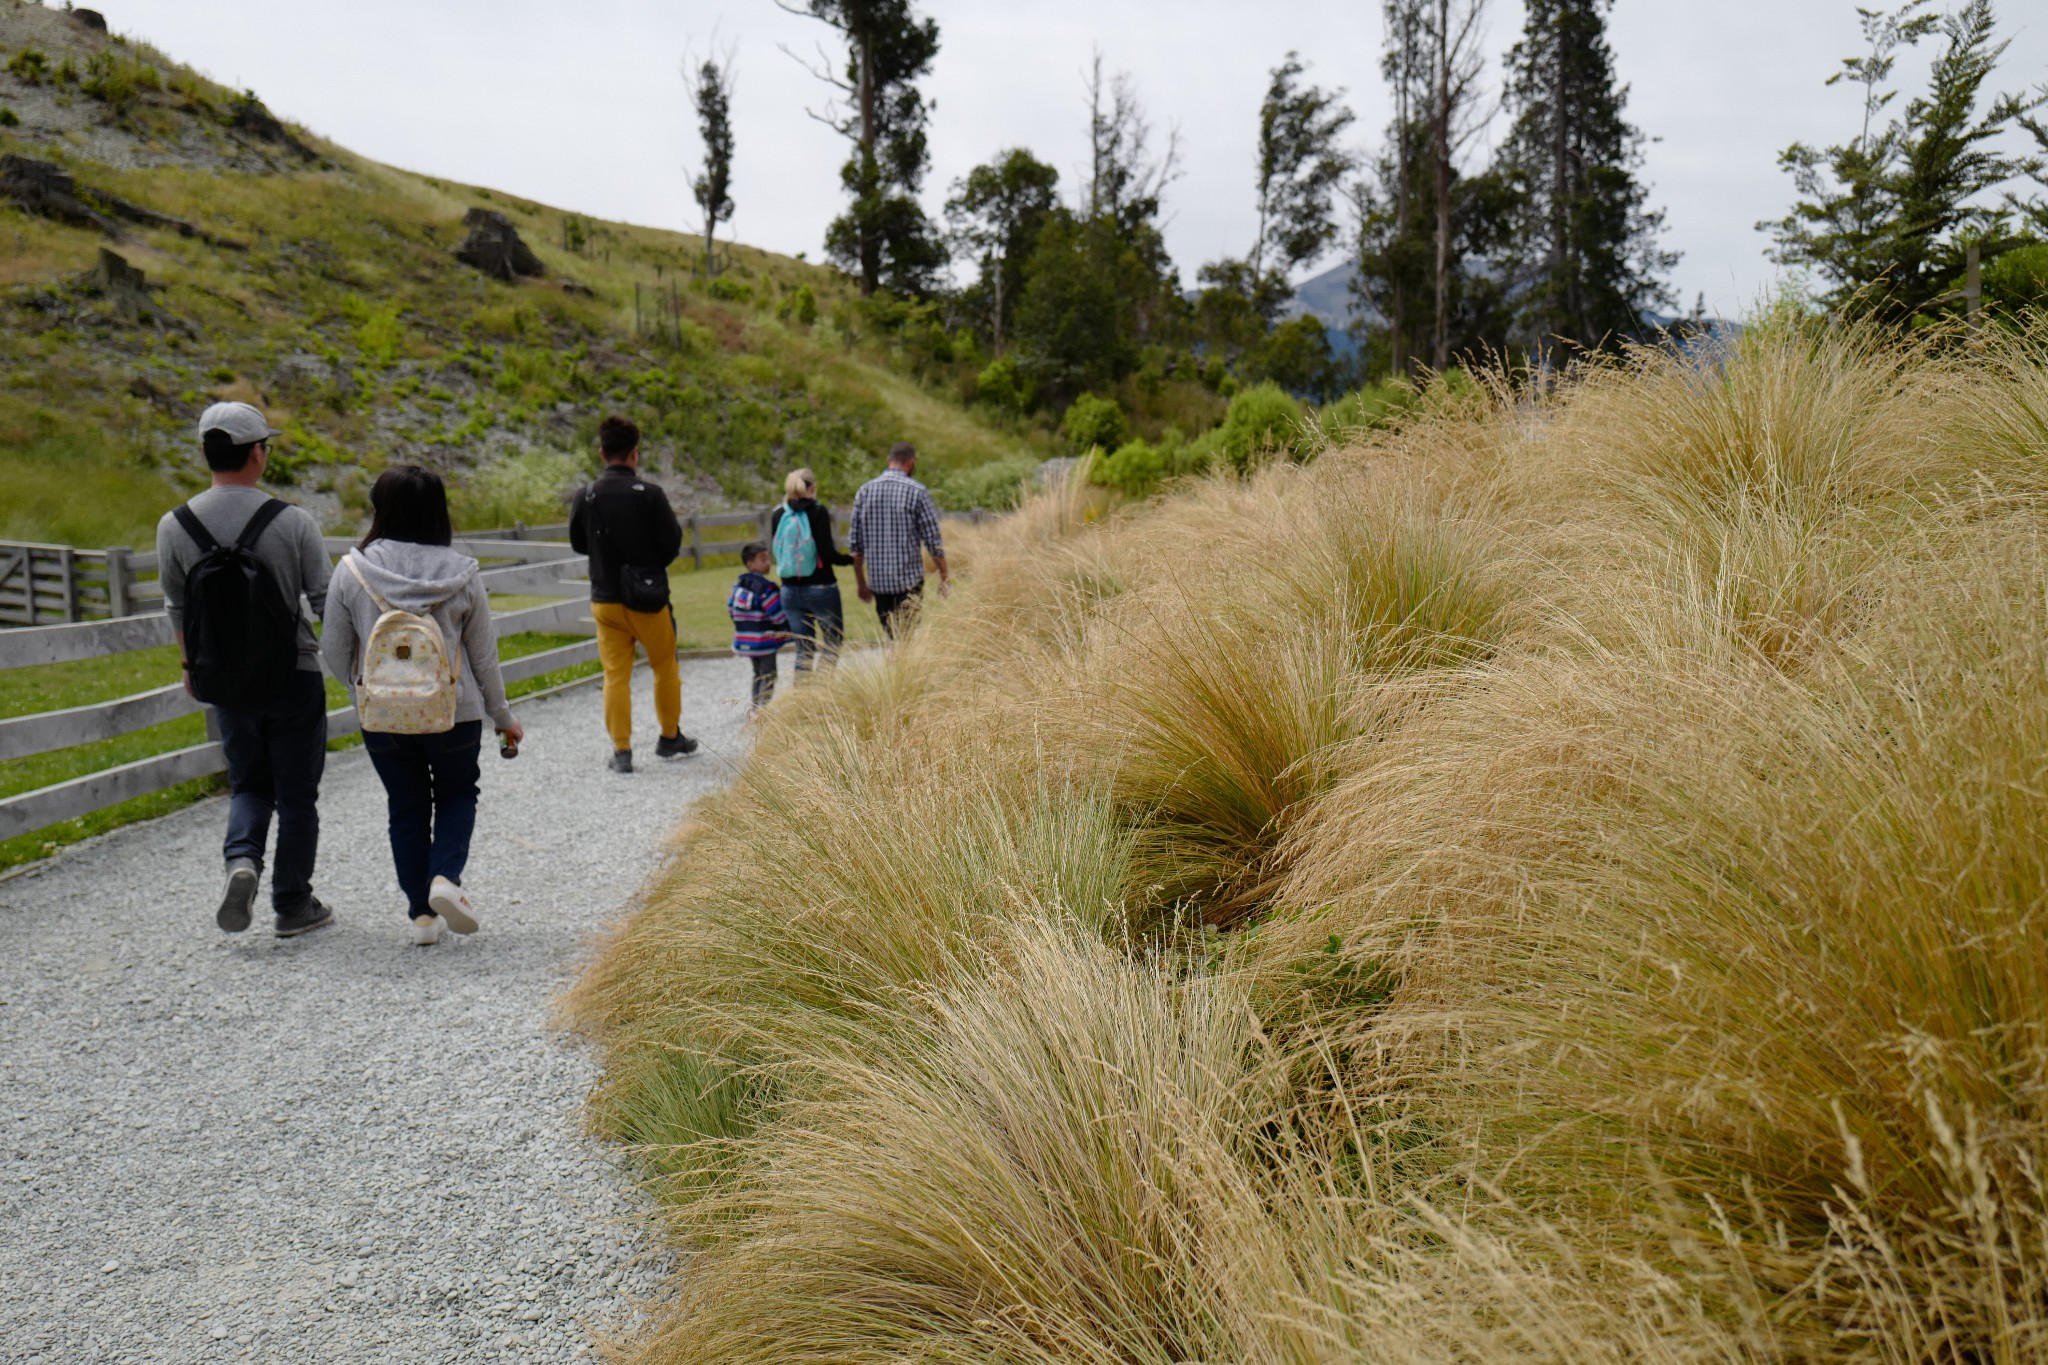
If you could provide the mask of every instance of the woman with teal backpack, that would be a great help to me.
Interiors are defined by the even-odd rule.
[[[775,510],[770,529],[776,572],[780,579],[782,607],[797,647],[795,667],[799,673],[811,671],[819,660],[829,667],[836,659],[843,637],[843,604],[834,566],[851,566],[852,557],[838,549],[833,542],[830,510],[818,501],[816,477],[808,468],[794,471],[786,478],[786,503]]]

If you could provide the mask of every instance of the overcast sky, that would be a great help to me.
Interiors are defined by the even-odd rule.
[[[735,218],[729,230],[748,244],[819,259],[825,226],[840,209],[837,175],[845,145],[805,114],[828,94],[777,46],[809,53],[828,31],[761,0],[160,0],[104,0],[109,23],[226,83],[255,88],[277,112],[370,157],[413,169],[497,188],[600,217],[694,230],[686,176],[698,149],[678,67],[684,51],[718,40],[737,49]],[[1180,126],[1186,172],[1167,194],[1167,243],[1186,277],[1202,262],[1249,247],[1256,113],[1271,68],[1295,48],[1318,83],[1348,88],[1361,150],[1376,142],[1389,113],[1378,69],[1381,5],[1356,0],[925,0],[941,27],[941,49],[925,92],[935,103],[926,205],[936,213],[954,180],[999,149],[1022,144],[1058,167],[1070,193],[1085,152],[1084,68],[1098,47],[1110,67],[1129,70],[1157,124]],[[1785,212],[1791,189],[1775,158],[1790,140],[1837,140],[1855,131],[1857,92],[1822,82],[1859,43],[1853,0],[1617,0],[1610,34],[1633,120],[1650,138],[1645,175],[1668,218],[1667,245],[1684,253],[1673,280],[1687,306],[1701,292],[1711,313],[1739,314],[1771,287],[1774,274],[1753,223]],[[2048,15],[2038,6],[2003,0],[2007,89],[2048,80]],[[1522,24],[1521,0],[1493,0],[1488,48],[1497,64]]]

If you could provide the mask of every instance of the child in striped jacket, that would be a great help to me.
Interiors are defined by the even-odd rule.
[[[766,576],[773,560],[768,546],[750,542],[742,551],[744,570],[736,582],[728,601],[728,612],[734,624],[734,652],[753,661],[752,697],[755,708],[764,707],[773,696],[777,671],[777,652],[790,637],[790,628],[782,606],[779,586]]]

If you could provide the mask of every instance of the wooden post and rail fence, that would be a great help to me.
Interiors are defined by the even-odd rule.
[[[36,665],[60,665],[175,643],[156,581],[156,554],[116,548],[102,551],[0,542],[0,627],[0,652],[0,671]],[[480,578],[492,594],[554,598],[545,605],[493,613],[500,638],[530,632],[594,637],[588,602],[587,559],[566,544],[567,526],[519,526],[458,536],[456,545],[486,564]],[[0,842],[226,769],[221,745],[212,740],[0,799]],[[181,682],[111,700],[57,711],[0,718],[0,761],[23,758],[118,737],[207,709],[186,694]],[[747,542],[766,538],[772,508],[683,518],[686,556],[700,569],[706,556],[737,553]],[[595,638],[501,662],[501,673],[507,685],[598,660]],[[329,712],[330,737],[350,735],[359,729],[353,706]],[[704,532],[748,527],[741,539],[706,540]],[[347,537],[326,537],[327,550],[338,557],[355,543]],[[945,517],[979,524],[992,515],[979,509]]]

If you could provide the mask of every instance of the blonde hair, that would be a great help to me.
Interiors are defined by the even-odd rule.
[[[788,497],[808,496],[814,494],[816,489],[816,477],[812,470],[804,467],[791,472],[785,479],[785,492]]]

